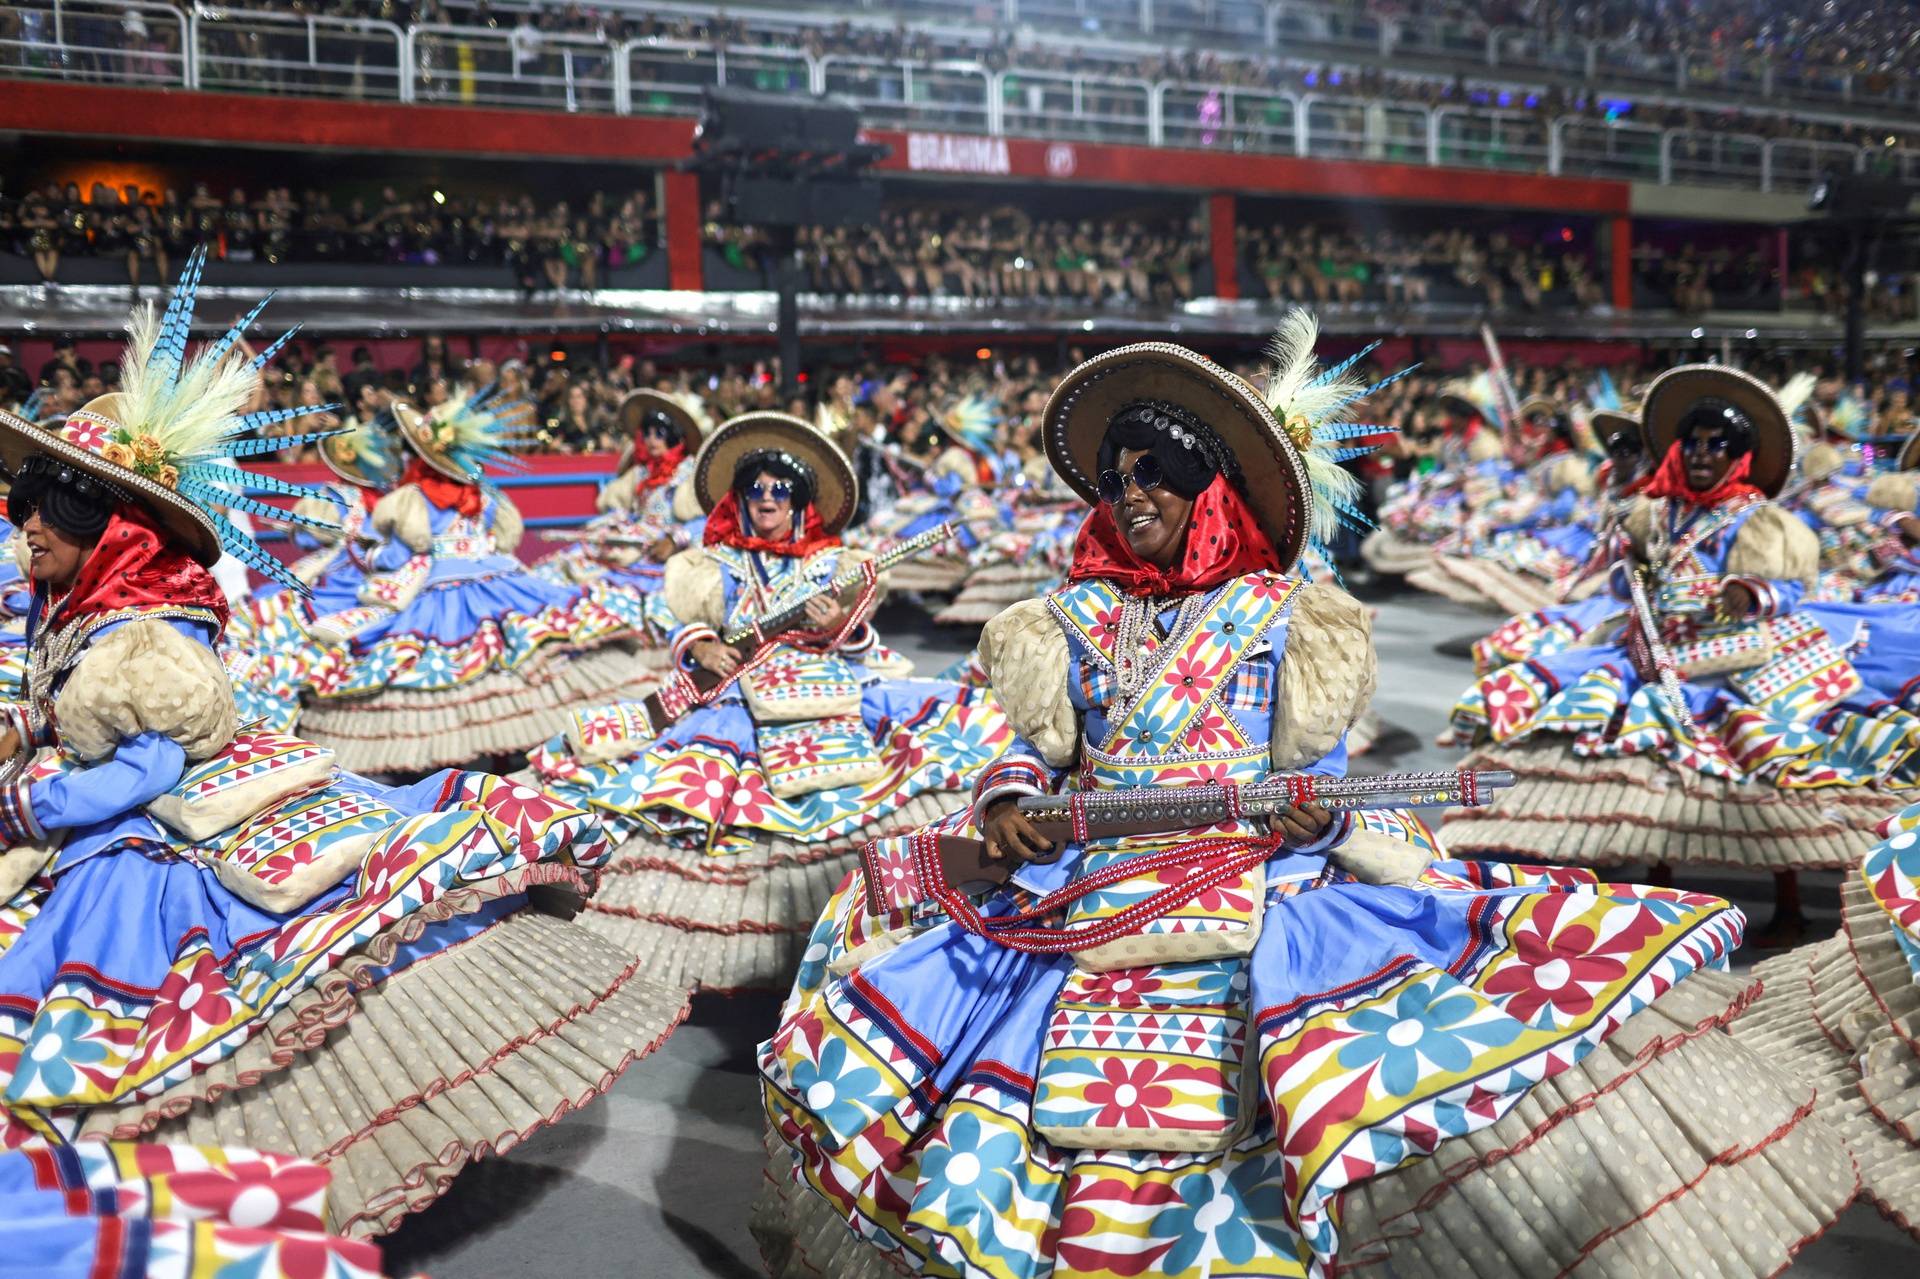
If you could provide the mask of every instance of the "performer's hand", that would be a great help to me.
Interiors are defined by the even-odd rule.
[[[1013,796],[994,801],[987,811],[984,832],[988,858],[997,861],[1012,859],[1033,861],[1052,849],[1053,845],[1018,808]]]
[[[806,616],[815,630],[823,632],[837,632],[846,622],[849,616],[849,610],[836,600],[823,596],[808,601],[805,607]]]
[[[1294,806],[1269,816],[1270,829],[1282,836],[1288,845],[1294,847],[1309,846],[1322,837],[1333,820],[1332,812],[1316,801]]]
[[[647,548],[648,557],[655,563],[664,564],[678,549],[672,538],[663,535]]]
[[[1740,582],[1728,582],[1723,587],[1719,597],[1717,608],[1721,617],[1730,621],[1743,620],[1752,615],[1757,603],[1751,590]]]
[[[1920,546],[1920,516],[1908,514],[1900,518],[1896,526],[1903,540],[1909,545]]]
[[[724,677],[731,674],[740,664],[739,656],[733,648],[718,640],[704,640],[693,644],[690,649],[691,656],[698,665],[714,674]]]
[[[0,736],[0,764],[12,759],[22,750],[22,741],[16,728],[8,727]]]

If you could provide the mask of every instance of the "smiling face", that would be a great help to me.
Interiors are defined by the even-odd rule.
[[[78,540],[45,522],[37,509],[29,517],[22,528],[22,536],[29,550],[29,573],[34,581],[46,585],[56,595],[70,589],[94,548],[95,542]]]
[[[1181,496],[1164,483],[1144,492],[1132,478],[1132,470],[1138,460],[1149,455],[1146,449],[1125,449],[1118,456],[1116,470],[1128,480],[1125,492],[1113,509],[1115,519],[1130,548],[1142,560],[1162,570],[1172,569],[1182,554],[1193,505],[1192,500]]]
[[[753,536],[774,539],[789,533],[792,527],[793,508],[790,482],[767,471],[761,471],[745,490],[743,496]]]

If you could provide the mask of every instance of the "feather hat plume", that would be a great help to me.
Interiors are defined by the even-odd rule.
[[[520,398],[510,399],[491,385],[462,398],[451,399],[424,414],[405,404],[395,404],[395,416],[401,436],[426,465],[453,480],[489,487],[488,466],[518,472],[528,469],[514,453],[531,445],[538,438],[527,414],[530,402]]]
[[[396,414],[389,409],[366,421],[351,421],[340,433],[325,441],[319,451],[323,463],[342,479],[357,486],[379,490],[389,489],[397,484],[402,467],[395,446]]]
[[[324,440],[339,428],[270,435],[270,428],[339,407],[319,404],[249,412],[261,392],[263,368],[298,330],[296,325],[251,360],[236,348],[272,297],[271,293],[218,338],[189,355],[188,347],[206,251],[192,251],[163,313],[149,305],[134,313],[118,391],[98,397],[71,414],[57,428],[37,429],[10,417],[0,419],[0,466],[15,475],[30,454],[47,454],[104,481],[116,492],[147,507],[178,542],[203,564],[212,565],[225,551],[276,582],[304,592],[304,587],[273,557],[221,513],[227,510],[326,529],[327,522],[294,515],[260,499],[260,493],[298,499],[316,494],[317,490],[237,468],[236,461]]]
[[[1360,441],[1393,434],[1398,428],[1356,421],[1356,409],[1370,397],[1414,371],[1409,367],[1372,384],[1352,372],[1379,344],[1374,342],[1336,364],[1323,368],[1314,352],[1319,330],[1316,317],[1304,308],[1289,312],[1267,348],[1269,366],[1262,397],[1299,455],[1309,483],[1308,544],[1326,555],[1330,541],[1344,528],[1365,533],[1372,525],[1359,508],[1360,480],[1343,464],[1378,450],[1380,444]]]
[[[972,451],[981,454],[989,453],[993,450],[994,431],[1000,420],[999,414],[995,412],[993,402],[985,395],[973,393],[958,400],[947,409],[941,418],[942,424],[955,441]]]

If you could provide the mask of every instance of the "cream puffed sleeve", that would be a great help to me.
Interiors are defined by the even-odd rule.
[[[1042,597],[1014,604],[986,623],[979,647],[980,660],[1013,728],[1055,768],[1069,767],[1077,760],[1080,731],[1078,715],[1069,698],[1067,676],[1070,663],[1068,640]]]
[[[149,732],[161,734],[180,746],[191,763],[209,759],[231,742],[236,730],[236,713],[227,673],[212,648],[182,634],[163,618],[138,618],[93,639],[64,684],[55,704],[61,746],[84,761],[96,762],[112,756],[124,740]]]
[[[622,472],[602,486],[595,500],[596,511],[603,514],[615,512],[632,512],[635,507],[635,493],[641,472],[640,466],[635,465]]]
[[[1804,521],[1778,506],[1766,505],[1752,511],[1736,533],[1728,552],[1726,575],[1774,580],[1797,581],[1811,590],[1819,573],[1820,547],[1818,537]]]
[[[1275,770],[1288,771],[1305,767],[1329,754],[1369,706],[1377,683],[1377,660],[1371,641],[1370,617],[1364,607],[1349,594],[1329,584],[1309,584],[1301,587],[1294,598],[1280,671],[1280,694],[1273,707],[1270,759]]]
[[[370,517],[372,526],[380,535],[393,538],[415,554],[424,554],[432,548],[431,511],[425,495],[416,485],[407,484],[379,499]]]
[[[495,492],[492,497],[494,512],[491,532],[496,550],[502,554],[513,554],[522,542],[524,535],[524,520],[516,505],[502,492]]]
[[[725,625],[725,597],[722,567],[704,549],[696,547],[676,553],[665,562],[662,590],[666,605],[676,620],[683,625],[700,625],[718,630]]]

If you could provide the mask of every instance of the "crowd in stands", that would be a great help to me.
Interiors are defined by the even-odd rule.
[[[1252,294],[1278,301],[1318,305],[1372,303],[1396,306],[1446,301],[1502,309],[1538,310],[1550,307],[1596,308],[1608,300],[1586,252],[1552,235],[1527,244],[1507,233],[1475,234],[1456,227],[1422,232],[1364,229],[1350,222],[1311,224],[1283,222],[1265,227],[1243,225],[1238,229],[1242,263],[1263,291]]]
[[[336,200],[326,191],[303,191],[298,199],[284,186],[253,193],[235,187],[223,197],[202,181],[186,193],[96,186],[90,191],[54,183],[13,200],[0,200],[0,247],[31,259],[43,280],[55,280],[63,257],[91,257],[125,261],[130,285],[170,280],[169,268],[195,245],[206,245],[214,258],[239,262],[461,265],[507,266],[528,292],[577,287],[594,290],[604,273],[641,262],[658,249],[659,229],[645,193],[611,196],[597,192],[572,207],[567,201],[539,204],[531,194],[488,197],[383,188],[376,197]]]
[[[1196,283],[1207,258],[1207,233],[1197,219],[1164,215],[1037,219],[1010,205],[984,211],[951,211],[926,208],[892,209],[875,228],[803,229],[800,240],[808,290],[829,295],[893,294],[1015,301],[1033,299],[1184,301],[1206,291]],[[760,229],[725,221],[716,205],[704,225],[705,243],[730,266],[765,278],[771,266],[767,235]]]
[[[248,0],[245,10],[498,30],[513,35],[514,63],[568,83],[579,104],[593,109],[613,76],[591,50],[575,46],[564,72],[542,39],[559,35],[796,47],[812,55],[926,64],[958,58],[1014,73],[1002,89],[1009,127],[1019,129],[1026,114],[1053,133],[1072,125],[1058,102],[1043,102],[1046,80],[1023,82],[1019,74],[1092,73],[1113,80],[1158,81],[1423,106],[1474,105],[1514,112],[1522,136],[1504,140],[1525,165],[1545,155],[1547,126],[1558,117],[1627,118],[1636,124],[1693,130],[1703,146],[1717,130],[1750,137],[1885,146],[1886,126],[1761,105],[1739,110],[1654,102],[1637,93],[1624,109],[1619,95],[1541,85],[1532,91],[1375,67],[1338,67],[1249,52],[1232,43],[1132,51],[1110,42],[1077,44],[1057,34],[995,29],[989,21],[965,38],[917,26],[840,22],[823,6],[805,27],[750,22],[737,16],[669,14],[568,3],[489,4],[487,0]],[[1571,34],[1660,58],[1682,51],[1723,80],[1729,64],[1763,61],[1785,71],[1845,70],[1863,77],[1855,101],[1873,104],[1920,66],[1913,0],[1868,7],[1809,0],[1762,6],[1755,0],[1505,0],[1485,6],[1461,0],[1370,0],[1362,7],[1376,19],[1439,16],[1470,32],[1503,27],[1545,40]],[[73,0],[66,22],[69,45],[124,50],[124,54],[74,53],[68,74],[104,78],[166,78],[166,60],[178,61],[177,32],[95,0]],[[223,87],[300,90],[306,38],[291,27],[279,36],[300,46],[269,50],[273,27],[208,27],[224,55],[203,74],[238,77]],[[62,54],[35,51],[54,34],[44,12],[0,7],[0,67],[9,59],[43,71]],[[878,102],[906,98],[898,72],[885,67],[842,66],[832,86]],[[1266,128],[1285,135],[1279,106],[1238,109],[1204,145],[1227,145]],[[1094,86],[1081,95],[1077,110],[1087,118],[1146,111],[1138,92]],[[913,86],[915,110],[936,113],[943,97],[979,92],[923,76]],[[735,73],[766,89],[805,90],[802,73],[769,65]],[[375,56],[371,46],[355,47],[344,27],[320,33],[339,47],[324,62],[352,64]],[[455,82],[457,58],[427,53],[423,63],[446,62]],[[683,105],[689,98],[669,96],[654,105]],[[971,116],[961,110],[951,123],[965,129]],[[640,102],[650,102],[644,84],[635,84]]]
[[[578,350],[562,361],[540,353],[499,361],[463,356],[442,337],[429,335],[414,352],[379,364],[367,346],[296,341],[277,357],[267,391],[272,406],[335,402],[341,416],[370,418],[397,398],[430,407],[489,385],[526,404],[543,450],[560,453],[615,452],[623,445],[616,409],[629,390],[645,386],[698,394],[716,421],[754,409],[780,409],[811,419],[818,398],[830,400],[865,436],[881,438],[910,461],[931,461],[946,446],[940,419],[962,396],[982,394],[996,409],[1002,446],[1037,450],[1037,426],[1060,369],[1078,363],[1086,353],[1071,350],[1063,367],[1028,353],[982,359],[929,356],[911,363],[815,369],[799,396],[783,395],[773,360],[745,360],[711,367],[665,366],[626,354],[601,362]],[[18,367],[12,351],[0,345],[0,407],[16,411],[35,386],[41,387],[36,417],[58,417],[118,385],[117,365],[88,363],[65,341],[38,370]],[[1366,403],[1360,419],[1396,428],[1414,443],[1448,428],[1453,419],[1439,396],[1449,380],[1473,371],[1422,366]],[[1875,415],[1874,434],[1900,435],[1916,424],[1907,364],[1894,360],[1857,389]],[[1581,402],[1599,369],[1568,364],[1536,365],[1517,353],[1509,359],[1518,397],[1544,394],[1568,403]],[[1628,395],[1655,371],[1698,353],[1654,351],[1645,366],[1622,362],[1606,370]],[[1746,362],[1749,370],[1777,385],[1806,365],[1763,353]],[[1381,481],[1405,468],[1409,447],[1396,443],[1361,469]],[[1815,392],[1816,401],[1830,406],[1846,389],[1837,377],[1826,376]],[[1229,362],[1244,375],[1258,379],[1262,366],[1251,358]],[[311,449],[283,460],[311,460]],[[311,427],[289,423],[287,433]]]

